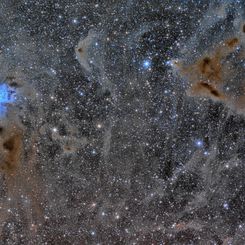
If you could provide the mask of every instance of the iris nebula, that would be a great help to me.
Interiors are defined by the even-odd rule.
[[[0,84],[0,117],[4,117],[6,115],[7,111],[7,105],[12,103],[15,102],[15,91],[10,88],[7,84]]]

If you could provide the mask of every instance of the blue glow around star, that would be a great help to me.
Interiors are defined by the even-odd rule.
[[[12,103],[15,101],[15,91],[11,89],[8,85],[4,84],[0,84],[0,118],[5,116],[7,111],[7,104]]]
[[[196,140],[195,143],[196,146],[201,148],[202,146],[203,148],[203,144],[204,144],[202,140]]]
[[[148,60],[144,60],[143,64],[143,68],[147,69],[151,67],[151,61],[147,59]]]

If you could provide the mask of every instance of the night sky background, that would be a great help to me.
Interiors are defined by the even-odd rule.
[[[241,1],[109,0],[100,1],[88,0],[47,0],[27,1],[1,0],[0,6],[0,244],[143,244],[225,244],[245,244],[245,109],[244,89],[245,51],[245,1]],[[204,93],[191,94],[189,89],[197,83],[192,64],[208,54],[215,54],[216,48],[225,54],[221,55],[222,80],[214,86],[224,94],[217,99],[208,94],[208,84]],[[239,40],[235,47],[223,48],[228,39],[235,37]],[[207,84],[213,81],[209,76]]]

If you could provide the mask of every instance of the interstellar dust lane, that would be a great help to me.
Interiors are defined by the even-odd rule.
[[[45,0],[27,1],[1,0],[0,6],[0,244],[16,245],[21,244],[93,245],[104,244],[165,244],[245,244],[245,61],[245,1],[151,0],[147,1],[117,0],[69,0],[51,1]]]

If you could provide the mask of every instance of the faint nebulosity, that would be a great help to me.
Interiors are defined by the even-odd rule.
[[[245,244],[245,4],[244,0],[228,1],[171,0],[68,0],[64,1],[32,0],[19,1],[1,0],[0,5],[0,222],[0,244],[90,244],[162,244]]]

